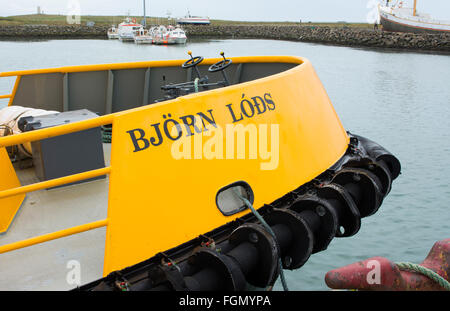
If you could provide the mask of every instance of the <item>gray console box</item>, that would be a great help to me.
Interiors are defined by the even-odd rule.
[[[37,177],[42,181],[48,180],[84,172],[105,167],[102,139],[101,127],[94,128],[32,142],[33,162],[36,172]],[[97,117],[98,115],[86,109],[64,112],[55,114],[33,117],[24,117],[19,120],[19,128],[25,132],[66,124]],[[70,184],[74,184],[99,179],[106,178],[104,175]]]

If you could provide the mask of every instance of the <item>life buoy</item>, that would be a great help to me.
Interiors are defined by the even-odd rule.
[[[133,18],[132,21],[134,23],[136,23],[136,18]]]

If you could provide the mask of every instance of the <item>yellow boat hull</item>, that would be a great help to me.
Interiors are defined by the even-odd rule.
[[[17,76],[16,84],[10,98],[10,105],[17,105],[27,101],[30,93],[38,85],[47,90],[60,86],[59,94],[38,91],[35,103],[45,108],[62,111],[84,102],[98,104],[95,98],[105,101],[106,105],[99,108],[103,116],[70,124],[0,138],[1,147],[57,136],[104,125],[112,124],[111,166],[105,168],[30,185],[0,191],[0,199],[109,173],[109,194],[107,219],[7,245],[0,246],[1,253],[100,227],[107,226],[103,272],[104,276],[134,265],[226,225],[249,214],[249,209],[244,209],[236,213],[228,213],[218,208],[218,197],[223,189],[236,183],[243,183],[251,189],[254,206],[258,208],[274,202],[306,184],[313,184],[316,178],[330,171],[331,177],[323,179],[337,192],[357,176],[362,182],[361,191],[374,198],[374,202],[364,202],[361,198],[354,200],[371,207],[365,210],[350,204],[351,213],[332,212],[332,229],[322,242],[306,252],[323,250],[334,236],[339,222],[344,226],[344,213],[356,222],[346,236],[353,235],[359,228],[359,219],[375,212],[400,169],[398,161],[387,152],[364,151],[361,158],[348,154],[354,148],[359,149],[358,138],[347,133],[341,123],[324,88],[310,62],[304,58],[287,56],[232,57],[237,82],[227,87],[208,90],[156,103],[147,104],[158,96],[148,84],[160,68],[178,68],[184,61],[163,61],[69,67],[4,73],[0,76]],[[117,81],[134,71],[141,73],[143,96],[136,96],[123,88],[117,92]],[[266,64],[281,64],[288,69],[261,76],[257,70],[254,78],[241,81],[243,66],[256,65],[263,69]],[[82,92],[68,92],[69,85],[76,86],[96,78],[103,79],[106,91],[93,89],[91,98]],[[305,207],[299,201],[287,207],[297,211]],[[343,195],[345,200],[353,202],[350,195],[356,186],[349,186],[349,193]],[[212,65],[221,59],[205,59],[202,65]],[[326,201],[329,192],[321,190],[322,199]],[[130,109],[118,109],[128,103]],[[314,202],[309,196],[303,201]]]

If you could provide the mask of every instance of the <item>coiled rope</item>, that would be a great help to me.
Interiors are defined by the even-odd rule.
[[[441,276],[432,270],[417,264],[406,262],[397,262],[399,263],[395,263],[400,270],[407,271],[413,271],[421,274],[426,276],[437,283],[446,290],[450,292],[450,282],[449,282]]]
[[[195,93],[198,93],[198,89],[199,91],[198,86],[199,78],[195,78],[194,83],[194,84]]]
[[[235,190],[235,192],[238,196],[252,212],[265,228],[268,232],[272,235],[278,245],[275,234],[272,230],[271,228],[264,219],[256,210],[253,206],[247,199],[242,196]],[[281,258],[279,255],[278,262],[279,268],[281,281],[284,291],[289,291],[286,280],[284,274]]]

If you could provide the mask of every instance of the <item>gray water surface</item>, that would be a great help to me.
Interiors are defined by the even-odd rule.
[[[47,41],[0,41],[0,71],[121,62],[178,59],[187,59],[186,50],[192,50],[194,55],[201,55],[205,57],[218,57],[220,51],[224,51],[227,56],[280,55],[290,55],[306,57],[311,61],[324,85],[345,128],[352,132],[369,138],[381,144],[399,158],[402,164],[402,173],[394,183],[392,190],[377,213],[362,220],[361,230],[353,237],[333,240],[326,251],[312,255],[306,265],[299,270],[286,272],[287,282],[291,290],[327,290],[324,278],[326,271],[374,256],[382,256],[394,261],[421,262],[435,242],[450,237],[450,214],[449,210],[450,188],[450,56],[378,50],[369,50],[273,40],[208,40],[190,41],[184,46],[167,46],[137,45],[105,40],[51,40]],[[0,94],[10,94],[14,81],[10,78],[0,78]],[[7,100],[0,100],[0,107],[6,105]],[[276,283],[275,290],[281,290],[280,282]]]

